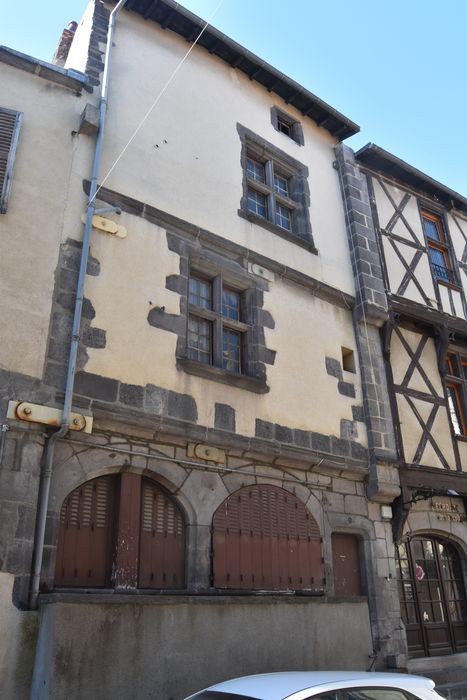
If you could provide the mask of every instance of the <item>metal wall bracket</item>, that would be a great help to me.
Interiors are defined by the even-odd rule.
[[[30,422],[39,423],[54,427],[60,427],[62,419],[62,410],[45,406],[22,401],[14,401],[10,400],[8,406],[7,418]],[[92,430],[93,420],[92,416],[87,416],[76,413],[70,413],[70,430],[91,434]]]
[[[226,455],[224,450],[204,444],[188,443],[187,448],[187,457],[194,458],[222,464],[226,464]]]
[[[94,215],[92,221],[92,227],[117,237],[118,238],[127,238],[127,231],[125,227],[120,225],[115,222],[111,220],[98,215]],[[82,224],[86,222],[86,216],[84,213],[81,217]]]

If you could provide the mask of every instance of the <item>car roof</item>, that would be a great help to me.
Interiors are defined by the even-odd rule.
[[[282,700],[287,697],[302,690],[319,690],[321,686],[325,685],[326,689],[332,690],[334,684],[341,688],[343,684],[355,687],[359,685],[374,686],[374,685],[400,687],[407,690],[419,688],[431,689],[435,686],[432,680],[422,677],[402,674],[367,672],[326,671],[318,671],[314,672],[282,672],[247,676],[230,680],[212,686],[208,689],[218,691],[249,695],[253,697],[264,698],[264,693],[267,692],[267,700]]]

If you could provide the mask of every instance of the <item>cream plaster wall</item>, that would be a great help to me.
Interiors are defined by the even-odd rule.
[[[105,349],[90,349],[86,371],[140,385],[152,384],[193,396],[197,402],[199,423],[209,426],[214,425],[214,404],[227,402],[236,409],[237,432],[250,436],[255,434],[255,419],[259,418],[280,424],[340,436],[340,418],[352,419],[352,405],[362,404],[359,374],[346,373],[346,381],[355,381],[357,398],[351,399],[338,393],[337,380],[326,373],[325,356],[341,360],[341,347],[354,348],[356,353],[351,314],[311,295],[303,288],[289,284],[277,277],[265,294],[264,308],[272,313],[275,323],[274,330],[266,329],[266,345],[277,352],[275,365],[267,367],[269,394],[260,395],[193,376],[177,370],[175,360],[177,335],[150,326],[147,319],[150,308],[163,305],[167,314],[179,314],[180,295],[165,289],[165,276],[179,272],[179,256],[168,251],[165,230],[132,215],[123,214],[119,220],[129,230],[127,239],[117,239],[95,232],[91,252],[101,263],[100,276],[87,278],[86,293],[97,312],[92,325],[106,329],[107,344]],[[364,444],[366,439],[363,424],[359,424],[359,438]]]
[[[154,109],[105,183],[108,187],[129,195],[264,254],[350,293],[354,292],[338,177],[333,167],[335,142],[324,129],[320,129],[274,95],[219,59],[196,47]],[[188,49],[187,43],[172,32],[164,32],[155,23],[147,22],[131,13],[121,13],[117,24],[109,104],[108,123],[101,180],[110,169],[167,80]],[[320,254],[316,256],[270,232],[239,217],[237,213],[242,195],[241,145],[236,123],[240,123],[308,166],[311,195],[310,214],[314,240]],[[304,130],[305,147],[301,147],[288,137],[276,131],[271,124],[270,109],[275,104],[300,120]]]
[[[412,409],[405,397],[396,392],[396,396],[406,462],[412,463],[422,435],[422,429]],[[455,458],[452,445],[451,432],[447,411],[444,406],[440,406],[430,433],[434,439],[451,468],[455,469]],[[419,361],[438,397],[444,399],[444,391],[438,368],[434,339],[429,338],[421,355]],[[410,358],[397,335],[393,332],[391,340],[391,364],[394,382],[397,386],[402,383],[410,363]],[[421,465],[433,467],[440,467],[444,466],[430,443],[428,441],[420,460]],[[409,382],[408,388],[425,394],[430,398],[430,390],[419,370],[415,369]],[[415,406],[421,417],[426,423],[433,408],[433,403],[411,396],[410,400]],[[401,328],[401,333],[414,354],[422,337],[419,333]]]
[[[389,198],[390,197],[396,206],[400,205],[407,192],[384,180],[384,186],[390,196],[385,193],[378,180],[373,177],[372,180],[374,189],[380,228],[386,229],[391,219],[396,212],[394,207]],[[403,210],[403,216],[421,244],[424,245],[424,239],[420,216],[417,201],[412,195]],[[396,234],[408,240],[414,241],[407,227],[404,223],[401,217],[399,217],[392,231]]]
[[[390,290],[395,295],[406,272],[403,264],[385,236],[383,236],[383,246]],[[376,178],[372,178],[380,228],[385,230],[395,213],[394,206]],[[428,256],[425,252],[418,262],[415,273],[417,280],[435,308],[437,304]],[[415,235],[418,242],[424,247],[425,243],[417,199],[411,195],[403,210],[403,217],[406,221]],[[399,206],[407,192],[385,181],[384,186],[394,203]],[[403,296],[407,299],[424,304],[425,301],[413,281],[410,281]],[[417,251],[401,242],[394,242],[406,264],[410,265]],[[400,216],[391,231],[406,240],[413,242],[413,238]]]
[[[420,357],[420,363],[437,394],[440,398],[444,396],[443,387],[439,373],[437,362],[436,350],[434,340],[429,338]],[[397,334],[393,333],[391,339],[391,366],[395,385],[401,385],[409,366],[411,359],[408,354]],[[422,338],[421,334],[403,328],[399,328],[400,332],[412,351],[415,352]],[[429,394],[430,390],[419,371],[415,368],[411,379],[409,383],[410,388]]]
[[[413,463],[416,451],[422,435],[422,429],[415,415],[404,397],[400,394],[396,394],[405,458],[406,463]],[[451,437],[449,421],[446,408],[441,406],[438,411],[430,433],[451,469],[455,470],[456,466]],[[436,453],[428,442],[418,463],[424,466],[439,468],[444,468],[444,466]],[[433,408],[433,403],[410,397],[412,402],[423,419],[426,422]]]
[[[20,134],[7,213],[0,216],[0,326],[9,330],[3,334],[0,349],[0,367],[40,378],[42,373],[50,316],[54,279],[69,193],[75,202],[81,202],[81,177],[78,178],[79,188],[68,189],[68,181],[73,172],[74,157],[79,141],[90,137],[73,138],[70,132],[78,127],[80,114],[84,107],[85,98],[78,98],[72,91],[1,63],[0,72],[3,94],[1,106],[24,112],[24,119]],[[78,214],[64,235],[79,238],[82,230]],[[85,144],[81,158],[84,164],[89,147]]]

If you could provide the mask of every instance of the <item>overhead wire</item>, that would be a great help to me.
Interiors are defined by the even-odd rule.
[[[102,180],[93,198],[90,199],[90,203],[96,198],[100,190],[104,185],[119,162],[161,99],[186,61],[204,33],[222,6],[225,0],[219,0],[219,2],[188,50],[179,62],[153,101],[151,105],[143,117],[133,131],[129,139],[118,155]]]

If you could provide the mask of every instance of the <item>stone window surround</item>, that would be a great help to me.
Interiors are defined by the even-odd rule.
[[[223,369],[224,353],[224,332],[233,331],[239,338],[240,369],[234,374],[243,374],[245,369],[245,347],[247,335],[250,330],[249,325],[244,323],[245,313],[244,287],[230,282],[227,276],[222,273],[213,276],[209,271],[201,271],[197,268],[191,266],[190,270],[189,279],[204,281],[210,290],[209,307],[188,303],[188,318],[199,319],[208,323],[210,328],[211,347],[210,352],[210,362],[203,363]],[[239,314],[237,318],[233,319],[223,313],[222,295],[224,291],[232,291],[236,293],[239,301]],[[191,358],[197,361],[202,361],[197,358]],[[189,342],[190,331],[187,336]]]
[[[242,197],[238,215],[304,248],[313,253],[318,254],[313,242],[309,213],[310,195],[308,181],[309,171],[307,167],[288,154],[267,141],[247,128],[237,123],[237,128],[241,141],[242,189]],[[290,193],[290,198],[296,205],[292,213],[292,232],[277,225],[272,221],[256,215],[248,210],[248,194],[249,184],[247,176],[247,156],[262,158],[277,164],[282,172],[290,173],[289,183]]]
[[[271,106],[271,122],[275,130],[281,133],[285,133],[279,128],[279,122],[284,122],[290,127],[290,134],[289,138],[296,142],[300,146],[304,146],[304,138],[302,125],[299,121],[276,106]]]
[[[180,275],[170,275],[165,282],[167,288],[180,294],[180,316],[174,316],[156,308],[151,310],[148,317],[149,324],[178,334],[176,353],[177,368],[193,375],[245,389],[257,393],[265,393],[270,390],[266,382],[266,364],[273,364],[276,353],[265,348],[264,327],[274,328],[274,322],[270,314],[262,309],[263,301],[263,292],[268,290],[268,282],[250,274],[238,263],[228,259],[197,243],[192,244],[174,234],[167,233],[169,249],[174,251],[180,255]],[[241,292],[242,320],[245,325],[245,339],[243,350],[243,372],[239,374],[189,358],[187,343],[189,306],[188,301],[188,277],[193,273],[211,279],[221,276],[225,284]]]

